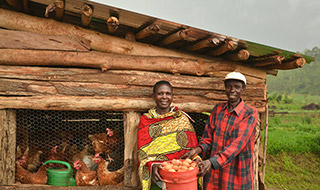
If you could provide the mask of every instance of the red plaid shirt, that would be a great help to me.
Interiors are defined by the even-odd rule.
[[[253,189],[253,157],[255,133],[255,127],[258,117],[257,109],[245,104],[243,100],[242,100],[233,111],[229,112],[227,108],[227,103],[219,104],[215,106],[205,127],[204,132],[199,144],[203,151],[203,157],[210,160],[212,164],[212,168],[209,173],[204,178],[204,187],[208,190],[216,189],[223,190],[249,190]]]

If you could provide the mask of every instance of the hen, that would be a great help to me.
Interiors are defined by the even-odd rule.
[[[23,165],[27,168],[26,169],[33,172],[34,171],[41,165],[40,158],[40,156],[43,152],[39,150],[40,151],[38,151],[34,154],[33,155],[29,155],[26,160],[26,163]]]
[[[82,151],[80,152],[75,153],[72,157],[72,163],[73,163],[78,160],[80,160],[84,162],[87,167],[91,169],[92,167],[95,163],[93,160],[93,156],[91,155],[89,155],[88,150],[89,145],[85,145]]]
[[[115,150],[115,149],[118,145],[119,141],[119,137],[117,137],[114,131],[108,128],[106,128],[107,133],[99,133],[91,135],[88,136],[92,143],[92,145],[96,155],[94,156],[96,157],[103,153],[108,154],[109,154]]]
[[[122,183],[124,179],[124,167],[121,168],[115,171],[110,172],[108,169],[108,166],[110,163],[109,159],[108,161],[104,160],[100,155],[93,159],[98,163],[97,175],[98,177],[99,183],[101,186],[110,185],[122,185]]]
[[[33,173],[23,168],[21,165],[22,162],[18,161],[17,162],[16,181],[18,181],[25,184],[46,184],[47,182],[47,176],[46,165],[42,165],[37,172]]]
[[[84,162],[80,161],[82,160],[78,160],[73,163],[74,167],[77,171],[75,177],[75,179],[77,186],[97,186],[98,184],[97,173],[96,171],[92,171],[88,169]]]
[[[51,150],[46,160],[55,160],[66,161],[66,160],[63,154],[62,154],[58,152],[57,151],[57,147],[59,146],[54,146]],[[57,168],[61,168],[65,166],[61,164],[57,164],[49,163],[48,166],[48,168],[53,168],[51,167]]]

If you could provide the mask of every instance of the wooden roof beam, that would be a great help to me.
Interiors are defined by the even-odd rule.
[[[112,34],[116,32],[116,31],[119,27],[119,20],[118,18],[114,16],[110,16],[107,20],[106,22],[108,30],[108,33]]]
[[[278,55],[276,56],[272,56],[261,59],[249,61],[251,62],[249,63],[257,67],[261,67],[271,65],[278,64],[279,66],[282,62],[282,60],[286,57]]]
[[[201,50],[201,49],[209,47],[213,47],[217,46],[220,42],[220,40],[219,39],[215,37],[210,37],[212,38],[208,38],[204,40],[200,41],[193,45],[188,47],[187,48],[188,51],[193,51],[191,52],[196,51]]]
[[[233,41],[230,39],[226,39],[222,44],[221,46],[209,53],[209,55],[214,56],[218,56],[223,54],[227,52],[227,51],[231,51],[237,48],[234,45]]]
[[[94,9],[93,11],[93,6],[86,3],[84,3],[81,8],[81,22],[82,26],[86,27],[90,25],[92,19],[93,13]]]
[[[160,45],[161,45],[165,46],[173,43],[180,40],[186,40],[188,35],[188,29],[181,29],[183,30],[179,30],[179,31],[174,33],[167,37],[161,42],[160,41]]]
[[[135,38],[138,40],[145,38],[151,35],[153,35],[159,32],[160,28],[157,24],[152,23],[152,24],[148,26],[140,31],[135,35]]]
[[[274,69],[285,70],[289,70],[303,67],[304,66],[306,62],[305,58],[301,57],[295,59],[291,61],[286,62],[288,61],[281,63],[283,64],[278,64],[270,65],[266,68],[269,69]]]
[[[55,0],[54,2],[49,4],[46,8],[45,15],[45,17],[49,17],[49,13],[55,11],[55,17],[57,20],[61,20],[62,19],[64,15],[65,5],[65,1],[63,0]]]
[[[250,55],[249,51],[248,51],[244,49],[241,50],[236,52],[229,53],[229,54],[224,57],[227,59],[233,61],[243,61],[248,59]]]

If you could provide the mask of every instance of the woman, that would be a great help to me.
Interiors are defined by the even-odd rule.
[[[184,112],[176,107],[171,107],[173,96],[173,90],[171,84],[167,81],[158,81],[153,88],[153,98],[156,104],[156,107],[151,109],[140,118],[140,123],[138,129],[137,141],[139,166],[139,175],[142,185],[142,189],[145,190],[150,189],[151,182],[151,178],[153,178],[157,181],[161,180],[161,176],[159,174],[159,164],[164,161],[168,160],[177,159],[193,148],[197,147],[198,143],[194,128],[190,122],[190,117]]]

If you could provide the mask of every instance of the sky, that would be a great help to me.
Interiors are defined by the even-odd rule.
[[[311,49],[316,46],[320,47],[320,0],[197,0],[199,1],[191,0],[91,0],[96,2],[150,16],[167,20],[221,34],[278,48],[295,52],[301,52],[306,49]]]

